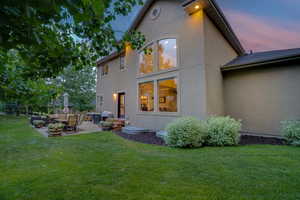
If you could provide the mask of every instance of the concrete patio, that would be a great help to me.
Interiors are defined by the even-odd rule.
[[[89,121],[84,121],[82,124],[77,127],[78,128],[76,132],[72,131],[64,131],[62,134],[62,136],[76,135],[92,133],[98,132],[102,131],[102,128],[101,128],[97,125]],[[45,137],[48,137],[48,128],[46,127],[42,127],[44,128],[34,128]]]

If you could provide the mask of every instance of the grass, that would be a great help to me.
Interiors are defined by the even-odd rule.
[[[238,200],[243,199],[256,200],[260,199],[275,200],[300,199],[300,148],[285,146],[259,145],[219,148],[207,147],[193,150],[172,148],[141,144],[125,140],[109,132],[104,132],[92,134],[52,138],[46,139],[28,125],[27,119],[21,118],[0,116],[0,200],[91,200],[95,199],[104,200],[180,200],[229,199]]]

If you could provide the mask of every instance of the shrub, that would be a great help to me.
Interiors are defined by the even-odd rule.
[[[113,122],[107,121],[104,121],[100,122],[101,126],[105,127],[109,127],[113,126]]]
[[[45,121],[41,120],[33,120],[33,122],[32,122],[35,127],[39,128],[44,126],[45,125]]]
[[[300,121],[292,120],[287,120],[289,121],[285,121],[281,122],[282,127],[282,131],[285,138],[289,144],[293,145],[300,146]]]
[[[65,125],[61,123],[51,123],[53,124],[49,124],[48,127],[49,130],[54,130],[63,129]]]
[[[229,117],[211,117],[206,121],[208,132],[207,143],[208,145],[217,146],[227,146],[236,145],[238,144],[240,139],[240,135],[239,131],[241,130],[241,122]]]
[[[192,117],[182,117],[184,118],[179,118],[167,125],[166,129],[167,133],[168,133],[166,137],[164,138],[167,145],[175,147],[198,147],[202,146],[205,141],[205,140],[207,133],[206,128],[204,123]]]

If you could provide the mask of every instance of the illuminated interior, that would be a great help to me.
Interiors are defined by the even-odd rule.
[[[139,84],[139,91],[140,107],[140,111],[149,112],[155,111],[154,110],[154,82],[152,81],[153,82],[148,82]]]
[[[169,79],[163,80],[158,81],[158,87],[159,97],[158,101],[159,105],[159,111],[162,112],[177,112],[177,79],[171,78],[173,79]]]

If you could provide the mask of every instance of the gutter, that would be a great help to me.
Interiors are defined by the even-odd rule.
[[[225,26],[225,30],[226,28],[228,32],[227,33],[229,33],[229,37],[231,37],[232,41],[232,42],[229,41],[230,44],[234,46],[235,50],[237,51],[240,56],[245,54],[245,50],[241,44],[235,33],[232,28],[225,16],[222,10],[214,0],[207,0],[212,6],[216,13],[222,21],[222,22]],[[224,34],[226,35],[226,33],[223,33]]]
[[[229,66],[225,66],[221,67],[221,71],[223,72],[235,70],[249,68],[255,67],[259,66],[264,65],[276,64],[291,61],[300,60],[300,55],[297,55],[299,56],[285,58],[281,58],[273,60],[269,60],[265,61],[251,63],[249,64],[233,65]]]

